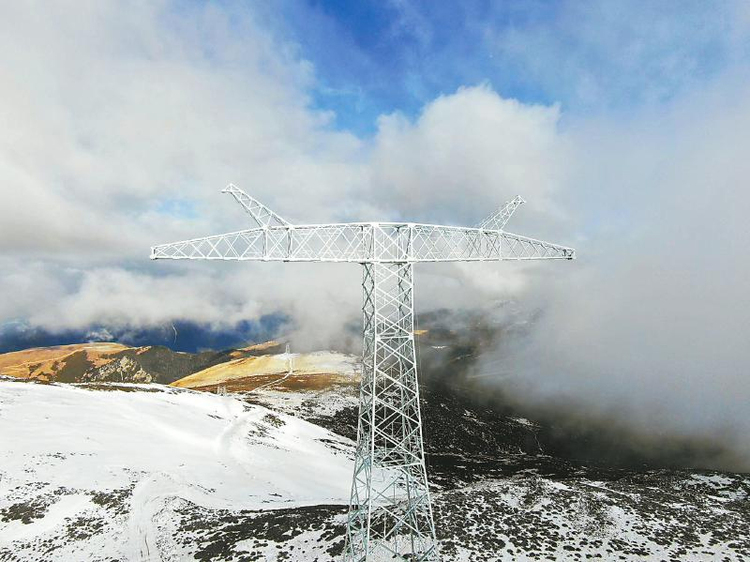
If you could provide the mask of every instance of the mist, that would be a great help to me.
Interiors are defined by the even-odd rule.
[[[696,95],[639,115],[628,122],[591,122],[570,128],[578,151],[576,179],[566,192],[568,204],[576,207],[583,235],[576,243],[578,261],[535,268],[517,305],[525,312],[494,350],[483,356],[479,370],[489,382],[500,364],[506,374],[493,382],[517,400],[560,413],[564,417],[633,430],[645,446],[656,447],[669,436],[688,437],[733,450],[735,459],[722,454],[699,460],[706,465],[750,469],[750,376],[750,304],[745,287],[750,271],[750,262],[745,251],[750,241],[747,136],[750,124],[750,90],[742,77],[727,77],[725,81]]]

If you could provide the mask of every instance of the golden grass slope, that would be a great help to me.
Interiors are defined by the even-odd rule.
[[[57,374],[75,354],[79,358],[82,354],[94,366],[103,366],[112,360],[113,356],[131,348],[121,344],[109,342],[96,342],[94,343],[74,344],[40,348],[33,348],[15,352],[0,354],[0,375],[11,376],[21,378],[33,378],[43,380],[53,380]]]
[[[204,369],[172,383],[172,386],[195,389],[213,390],[220,385],[225,385],[230,391],[249,390],[262,386],[285,381],[280,387],[298,387],[313,388],[321,385],[326,386],[333,384],[348,384],[358,381],[358,361],[352,356],[331,352],[315,352],[317,353],[268,355],[239,358]]]

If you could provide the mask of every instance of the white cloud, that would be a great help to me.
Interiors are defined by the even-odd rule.
[[[1,299],[0,321],[18,318],[50,329],[85,328],[90,325],[134,326],[160,324],[176,319],[229,324],[280,309],[297,311],[311,277],[297,279],[291,271],[281,282],[271,282],[269,268],[235,266],[222,269],[212,264],[166,264],[147,260],[151,244],[237,229],[248,223],[245,215],[230,197],[218,193],[230,181],[236,182],[292,220],[333,220],[356,213],[361,198],[348,195],[363,187],[360,140],[329,128],[330,115],[309,109],[306,91],[313,79],[310,65],[289,46],[259,27],[248,10],[214,5],[189,7],[168,2],[138,3],[125,10],[116,2],[92,2],[70,6],[19,4],[2,6],[0,17],[0,80],[5,85],[0,107],[4,133],[0,139],[0,248],[4,266],[0,278]],[[191,213],[183,213],[174,201],[186,203]]]
[[[351,185],[356,186],[357,166],[350,163],[360,143],[352,136],[326,129],[327,115],[308,110],[305,89],[311,79],[310,65],[284,53],[284,47],[257,26],[247,13],[210,6],[188,8],[166,3],[141,3],[124,10],[117,2],[97,2],[65,7],[49,4],[44,11],[31,4],[7,5],[0,20],[0,78],[5,85],[1,110],[4,134],[0,140],[0,168],[4,207],[14,209],[5,216],[0,246],[4,253],[92,253],[113,258],[141,258],[155,241],[220,226],[226,208],[215,203],[214,195],[229,181],[240,183],[291,213],[303,207],[312,214]],[[177,198],[198,200],[199,220],[190,224],[154,214],[160,200]],[[275,192],[291,194],[284,198],[275,196]]]
[[[564,179],[566,144],[558,129],[559,107],[531,106],[503,98],[486,86],[459,89],[455,94],[440,97],[426,106],[417,120],[413,122],[398,114],[381,117],[371,168],[376,197],[391,201],[406,218],[436,221],[459,221],[463,224],[475,224],[521,190],[531,203],[532,210],[549,208],[549,200]]]
[[[524,400],[550,404],[571,403],[580,411],[615,417],[650,433],[654,427],[736,443],[750,464],[750,418],[748,412],[750,349],[746,344],[750,306],[744,282],[750,275],[750,262],[744,254],[750,240],[748,225],[750,162],[745,155],[750,127],[750,89],[741,77],[729,76],[713,85],[653,112],[631,115],[628,122],[595,120],[574,126],[569,133],[579,149],[576,183],[565,188],[565,195],[577,205],[588,236],[577,244],[579,262],[555,272],[554,281],[541,275],[526,292],[526,304],[544,311],[529,333],[504,343],[497,352],[486,357],[487,365],[501,360],[514,375],[510,383]]]
[[[6,264],[0,282],[5,294],[19,293],[19,283],[28,297],[9,300],[0,305],[0,319],[20,318],[53,329],[163,324],[177,318],[225,324],[279,309],[295,316],[297,337],[311,345],[331,345],[347,321],[357,319],[360,302],[359,275],[321,266],[289,267],[154,263],[147,261],[149,246],[161,242],[233,230],[249,223],[232,199],[217,192],[229,181],[235,181],[290,220],[303,222],[402,218],[475,223],[521,188],[540,212],[558,186],[564,143],[557,132],[558,109],[506,101],[486,87],[466,88],[430,103],[414,123],[397,114],[382,117],[376,137],[369,143],[330,128],[328,115],[308,108],[307,90],[314,79],[311,67],[288,45],[258,26],[249,12],[215,5],[187,8],[165,2],[140,4],[125,12],[115,3],[99,2],[63,8],[51,5],[46,13],[26,4],[6,5],[0,23],[0,77],[8,86],[0,106],[6,125],[0,144],[0,183],[4,210],[0,246]],[[440,304],[471,304],[472,292],[457,303],[444,274],[471,279],[454,268],[425,276],[424,294],[444,298]],[[341,274],[353,285],[341,289]]]

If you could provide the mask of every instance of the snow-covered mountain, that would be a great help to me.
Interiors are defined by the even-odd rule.
[[[0,359],[0,372],[17,377],[0,377],[0,562],[43,561],[338,561],[342,552],[356,429],[359,367],[353,356],[330,352],[283,354],[283,344],[271,342],[241,349],[192,355],[156,348],[129,348],[112,344],[35,350]],[[672,443],[669,450],[687,450],[685,455],[635,455],[626,442],[609,443],[616,434],[599,424],[570,433],[556,416],[538,417],[483,389],[472,388],[467,368],[493,334],[482,328],[462,333],[438,327],[420,335],[425,446],[438,535],[444,560],[488,562],[504,560],[750,560],[750,475],[694,469],[689,443]],[[120,365],[125,358],[136,363],[156,381],[173,382],[172,386],[115,382],[128,377]]]
[[[234,397],[157,385],[109,384],[68,385],[2,380],[0,392],[0,561],[85,560],[97,561],[266,560],[335,561],[341,553],[353,456],[352,428],[357,385],[295,391],[268,388]],[[456,397],[428,390],[424,413],[428,429],[440,418],[443,440],[427,437],[437,528],[445,560],[569,560],[593,558],[627,560],[743,560],[750,552],[749,476],[703,471],[655,469],[639,471],[588,467],[541,453],[534,437],[538,427],[529,420],[500,416],[485,408],[469,408]],[[494,456],[486,451],[501,447]],[[491,434],[497,441],[486,444]]]
[[[59,384],[41,384],[1,381],[0,392],[0,560],[184,560],[196,555],[194,533],[184,527],[185,518],[201,521],[205,514],[207,528],[213,517],[329,505],[343,506],[348,500],[353,442],[306,421],[232,398],[153,385],[112,386],[106,390]],[[301,541],[317,538],[314,532]],[[234,545],[239,555],[243,545]]]

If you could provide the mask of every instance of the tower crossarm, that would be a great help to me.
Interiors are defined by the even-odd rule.
[[[478,228],[493,230],[503,230],[509,220],[518,207],[526,202],[519,194],[506,203],[494,213],[490,215],[477,225]]]
[[[571,248],[499,230],[412,223],[375,222],[308,225],[288,225],[257,228],[159,245],[152,248],[151,259],[195,259],[218,260],[383,263],[410,262],[481,261],[555,259],[575,259],[575,251]]]
[[[247,213],[251,215],[259,227],[280,226],[290,225],[290,223],[281,217],[265,205],[242,190],[233,184],[229,184],[226,188],[222,190],[222,193],[230,193],[240,205],[244,208]]]

